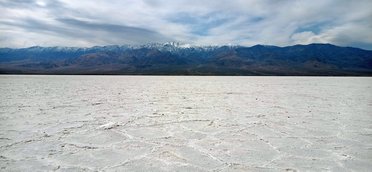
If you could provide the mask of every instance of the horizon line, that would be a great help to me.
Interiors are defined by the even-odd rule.
[[[37,45],[25,47],[0,47],[0,49],[26,49],[39,47],[42,48],[56,48],[60,47],[65,48],[86,48],[86,49],[98,47],[121,46],[132,46],[136,48],[140,48],[147,45],[155,45],[159,44],[166,45],[178,44],[178,47],[181,48],[204,47],[225,47],[223,46],[232,47],[242,47],[249,48],[257,46],[275,47],[282,48],[296,46],[320,45],[330,45],[338,47],[349,48],[354,48],[368,51],[372,51],[372,49],[366,49],[358,47],[348,46],[343,46],[330,43],[317,43],[301,44],[297,44],[282,46],[278,45],[266,44],[255,44],[250,46],[246,45],[235,44],[227,43],[229,44],[200,45],[187,43],[171,41],[169,42],[152,42],[141,44],[109,44],[103,45],[83,46],[66,46],[62,45],[58,46],[59,45],[53,46],[45,46]]]

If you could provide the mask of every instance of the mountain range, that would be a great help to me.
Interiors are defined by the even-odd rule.
[[[0,74],[123,74],[134,75],[138,74],[149,75],[272,75],[319,76],[372,76],[372,51],[349,47],[341,47],[330,44],[320,44],[298,45],[283,47],[260,45],[256,45],[251,47],[237,46],[192,46],[185,44],[172,42],[168,43],[155,43],[143,45],[123,45],[97,46],[89,48],[69,47],[43,47],[37,46],[26,48],[0,48]]]

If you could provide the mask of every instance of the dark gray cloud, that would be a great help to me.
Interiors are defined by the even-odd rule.
[[[37,6],[36,1],[34,0],[15,0],[11,1],[0,1],[0,5],[3,7],[10,8],[30,8],[30,6]]]
[[[85,34],[84,32],[76,32],[76,30],[74,30],[63,27],[56,25],[50,24],[30,18],[28,18],[15,22],[7,22],[1,21],[0,24],[9,26],[18,27],[24,29],[24,31],[31,32],[41,33],[45,35],[55,35],[60,36],[77,37],[81,37],[85,38],[89,37],[89,34]]]
[[[97,23],[84,21],[75,19],[62,18],[57,20],[67,25],[78,28],[85,31],[99,31],[106,32],[113,35],[120,36],[124,38],[140,42],[156,40],[163,40],[164,41],[165,36],[159,34],[159,33],[146,29],[143,28],[126,26],[113,24]]]
[[[8,22],[0,21],[0,24],[15,27],[19,27],[25,30],[23,31],[40,33],[47,37],[47,36],[54,35],[60,37],[65,37],[72,38],[76,40],[81,39],[93,41],[98,37],[99,39],[104,40],[108,42],[112,41],[117,44],[124,43],[139,44],[156,41],[166,41],[172,39],[166,39],[166,37],[156,32],[141,28],[120,25],[100,23],[96,23],[90,22],[74,19],[60,18],[55,20],[63,24],[51,24],[41,21],[35,20],[31,18],[27,18],[20,21],[14,22]]]
[[[140,0],[136,1],[128,0],[91,0],[0,0],[0,10],[2,14],[0,18],[0,46],[20,47],[37,45],[50,46],[58,45],[73,46],[89,46],[107,44],[140,44],[150,42],[181,41],[187,43],[202,45],[209,44],[239,44],[243,45],[266,44],[280,45],[307,44],[316,42],[329,43],[345,46],[355,46],[372,50],[372,36],[370,32],[372,28],[372,12],[369,7],[372,6],[372,1],[368,0],[351,1],[347,0],[284,0],[280,1],[274,0],[218,0],[214,1],[204,0]]]

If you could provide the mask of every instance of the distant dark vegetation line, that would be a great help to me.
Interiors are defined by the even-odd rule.
[[[168,44],[151,44],[140,46],[106,46],[87,48],[63,47],[34,47],[17,49],[5,48],[0,48],[0,74],[56,74],[73,75],[77,74],[84,75],[233,75],[256,76],[372,76],[372,51],[348,47],[340,47],[329,44],[321,44],[299,45],[284,47],[268,46],[258,45],[251,47],[231,46],[184,47],[177,44],[170,43]]]

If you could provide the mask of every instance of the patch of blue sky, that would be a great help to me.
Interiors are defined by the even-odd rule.
[[[320,32],[328,27],[329,27],[330,23],[328,22],[320,22],[318,23],[312,23],[304,25],[301,26],[296,29],[294,33],[309,32],[311,32],[315,34],[319,34]]]
[[[222,25],[227,22],[231,19],[231,17],[215,13],[211,13],[201,16],[195,16],[188,13],[180,13],[176,15],[169,18],[168,17],[168,21],[185,25],[191,28],[190,29],[191,33],[200,36],[205,36],[209,35],[209,30]]]

